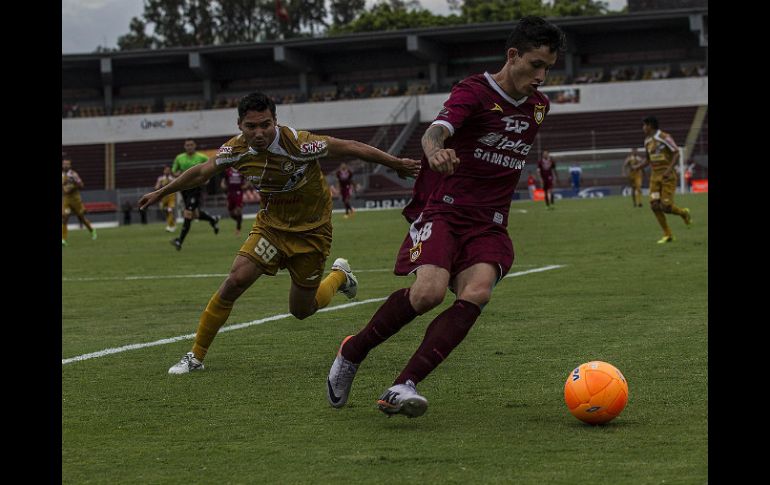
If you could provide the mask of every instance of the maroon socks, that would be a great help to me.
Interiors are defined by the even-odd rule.
[[[393,384],[402,384],[411,379],[416,385],[436,368],[466,336],[480,314],[482,310],[477,305],[471,302],[457,299],[454,304],[435,318],[428,327],[424,338],[420,346],[411,358],[402,372],[396,379]]]
[[[341,351],[343,357],[352,362],[358,364],[365,358],[370,351],[396,333],[404,326],[413,320],[417,315],[409,300],[409,288],[403,288],[392,293],[383,305],[379,308],[365,328],[346,342]]]

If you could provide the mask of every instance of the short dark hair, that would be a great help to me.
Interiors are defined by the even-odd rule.
[[[659,127],[658,119],[654,116],[647,116],[642,120],[644,124],[648,124],[649,125],[654,129],[658,129]]]
[[[566,38],[563,31],[553,24],[540,17],[534,16],[526,16],[521,18],[508,37],[505,47],[506,51],[511,48],[515,48],[522,54],[540,47],[544,45],[548,46],[550,52],[563,52],[566,45]]]
[[[262,111],[269,109],[273,117],[276,118],[276,107],[274,101],[269,97],[263,93],[259,92],[253,92],[240,99],[238,106],[238,114],[239,118],[243,118],[248,111]]]

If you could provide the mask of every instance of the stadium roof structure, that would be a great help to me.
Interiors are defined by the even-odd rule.
[[[229,79],[244,79],[262,76],[285,76],[305,94],[316,79],[308,79],[307,75],[319,75],[322,82],[326,72],[371,68],[379,62],[385,67],[425,65],[430,83],[435,85],[439,74],[436,66],[447,62],[474,61],[505,61],[500,43],[505,41],[515,21],[349,34],[345,35],[248,43],[62,55],[62,90],[88,89],[105,93],[103,97],[111,99],[112,88],[121,86],[204,82],[200,92],[210,101],[212,94],[211,82]],[[707,52],[708,7],[580,17],[562,17],[549,19],[564,30],[568,38],[567,72],[575,69],[569,55],[584,54],[586,50],[603,51],[619,48],[613,40],[627,37],[655,41],[656,33],[664,33],[658,44],[685,43]],[[602,39],[608,36],[614,36],[612,43]]]

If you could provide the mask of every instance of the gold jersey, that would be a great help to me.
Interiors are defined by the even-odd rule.
[[[637,155],[629,155],[624,162],[629,172],[628,176],[634,176],[642,172],[642,168],[633,169],[633,166],[642,163],[643,159]]]
[[[62,172],[62,191],[64,196],[73,197],[79,195],[79,190],[78,186],[76,182],[78,178],[78,174],[71,169],[65,172]]]
[[[660,175],[671,165],[674,156],[679,150],[670,134],[658,130],[655,134],[645,139],[645,146],[652,170],[652,175]]]
[[[320,168],[319,159],[328,155],[328,137],[313,134],[307,131],[298,131],[290,127],[278,125],[276,138],[267,149],[258,150],[248,145],[242,134],[234,137],[221,146],[217,153],[215,162],[218,167],[233,167],[255,186],[262,196],[263,209],[257,214],[257,220],[277,229],[293,232],[306,231],[320,226],[330,221],[332,204],[329,187]]]
[[[162,188],[172,182],[175,178],[173,175],[165,175],[165,174],[159,176],[156,181],[156,187]]]

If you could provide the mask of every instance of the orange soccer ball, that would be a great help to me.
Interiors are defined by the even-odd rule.
[[[565,402],[571,414],[580,420],[590,424],[600,424],[608,422],[618,416],[623,410],[627,404],[629,393],[627,382],[622,373],[615,367],[608,363],[600,361],[593,361],[583,364],[573,370],[567,378],[564,389],[564,396]]]

